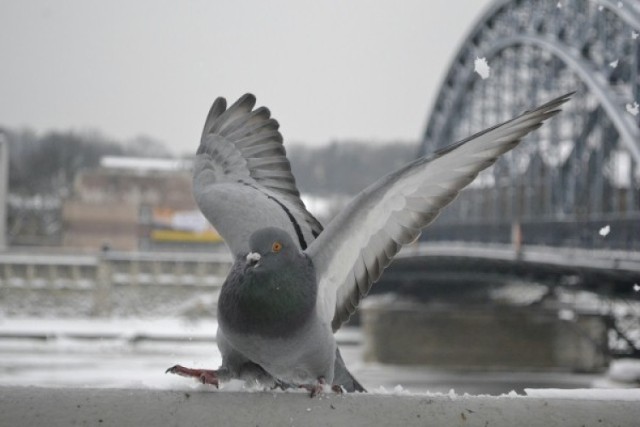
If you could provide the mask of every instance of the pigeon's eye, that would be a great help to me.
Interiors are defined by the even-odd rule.
[[[282,249],[282,244],[279,242],[277,241],[273,243],[272,248],[272,252],[277,253]]]

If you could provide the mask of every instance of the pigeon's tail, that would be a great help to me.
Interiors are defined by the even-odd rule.
[[[344,369],[345,377],[345,381],[341,382],[341,386],[348,392],[362,392],[366,393],[367,391],[355,378],[345,367]]]
[[[348,392],[366,392],[366,390],[354,377],[348,370],[345,365],[338,348],[336,348],[336,355],[334,371],[334,378],[333,383],[338,384],[344,388]]]

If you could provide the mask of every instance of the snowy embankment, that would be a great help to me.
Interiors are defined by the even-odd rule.
[[[79,425],[120,426],[163,425],[262,425],[303,426],[307,427],[333,425],[366,426],[380,425],[501,426],[635,426],[640,418],[640,390],[587,390],[585,395],[581,390],[528,390],[529,396],[508,395],[499,397],[446,394],[408,394],[399,389],[386,395],[380,391],[368,394],[328,395],[312,398],[302,392],[214,392],[198,390],[180,391],[154,390],[15,387],[0,387],[0,425],[58,426]]]

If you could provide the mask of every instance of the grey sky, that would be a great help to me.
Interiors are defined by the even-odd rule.
[[[451,57],[490,0],[332,1],[194,1],[0,0],[0,126],[18,127],[28,126],[40,131],[55,129],[95,129],[123,141],[143,133],[162,140],[176,152],[191,152],[196,145],[208,108],[215,97],[221,95],[233,100],[248,90],[256,94],[259,104],[269,106],[288,143],[322,144],[337,139],[417,141],[422,133],[426,118]]]

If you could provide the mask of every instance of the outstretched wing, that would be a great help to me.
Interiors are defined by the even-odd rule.
[[[248,251],[249,236],[258,229],[273,226],[286,230],[303,250],[322,230],[322,226],[307,210],[299,195],[284,148],[278,122],[270,117],[270,111],[264,107],[253,109],[256,100],[252,94],[246,94],[227,109],[225,98],[216,98],[207,117],[194,164],[194,195],[197,203],[204,215],[221,235],[234,255]]]
[[[361,298],[367,294],[373,282],[377,280],[402,246],[417,239],[422,229],[435,219],[441,209],[451,202],[462,188],[469,184],[482,170],[493,164],[500,155],[515,147],[526,134],[541,126],[542,122],[559,112],[559,107],[573,94],[567,94],[505,123],[483,131],[427,157],[420,158],[381,179],[366,189],[347,206],[309,247],[307,251],[315,266],[319,286],[317,308],[323,319],[331,323],[335,331],[354,312]]]

